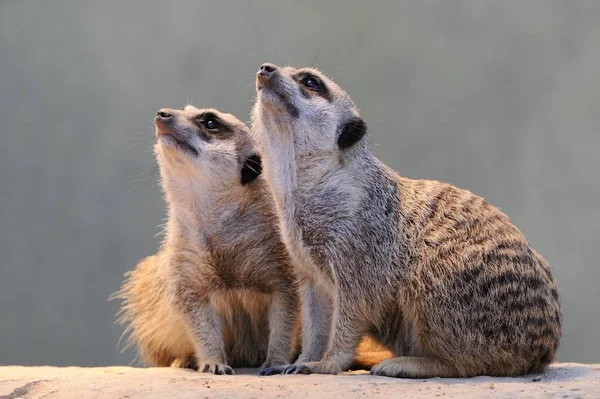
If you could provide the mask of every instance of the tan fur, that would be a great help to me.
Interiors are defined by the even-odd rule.
[[[361,335],[368,333],[397,356],[376,365],[370,372],[378,375],[418,378],[487,375],[512,376],[541,370],[554,359],[561,335],[561,310],[557,286],[547,262],[531,248],[522,234],[500,210],[472,193],[444,183],[403,178],[375,158],[366,145],[366,125],[348,94],[318,70],[308,68],[298,69],[264,64],[257,76],[257,100],[253,115],[253,130],[263,159],[264,173],[275,199],[282,237],[295,262],[297,273],[305,278],[299,287],[303,293],[320,287],[332,293],[333,313],[327,328],[331,331],[325,355],[320,361],[302,361],[278,371],[288,373],[338,373],[351,362]],[[323,328],[305,304],[306,295],[302,295],[303,328]]]
[[[213,110],[201,110],[188,106],[184,111],[168,110],[175,120],[170,120],[169,127],[157,120],[158,143],[155,148],[169,210],[164,242],[158,254],[144,260],[128,273],[120,291],[116,296],[123,300],[120,321],[126,325],[130,344],[135,344],[143,361],[149,365],[197,368],[215,373],[232,373],[231,367],[263,367],[290,362],[297,351],[299,328],[296,286],[288,256],[276,230],[275,217],[269,195],[260,177],[243,185],[240,172],[254,153],[247,128],[236,117]],[[214,114],[228,131],[210,133],[194,118],[207,111]],[[184,140],[191,148],[179,145]],[[260,163],[249,167],[260,169]],[[165,131],[170,131],[170,137],[165,137]]]
[[[180,313],[169,299],[166,291],[168,274],[159,268],[159,257],[155,255],[142,260],[132,271],[128,271],[119,295],[123,300],[120,321],[127,326],[126,334],[129,334],[127,346],[134,345],[137,349],[138,355],[144,364],[161,367],[198,368],[192,338],[187,331],[186,325]],[[265,361],[268,338],[268,320],[269,298],[265,295],[248,293],[240,295],[232,292],[230,295],[215,301],[213,305],[223,321],[222,331],[225,348],[229,360],[228,364],[234,367],[257,367]]]
[[[126,273],[121,289],[115,297],[123,299],[118,321],[128,326],[124,334],[129,334],[126,348],[132,345],[136,347],[138,355],[143,363],[152,366],[167,367],[177,360],[184,368],[184,363],[190,358],[194,358],[194,348],[183,318],[170,301],[166,300],[167,276],[160,272],[158,256],[154,255],[144,259],[132,270]]]
[[[121,289],[113,298],[124,300],[119,315],[120,323],[127,326],[124,334],[128,335],[126,347],[134,346],[143,364],[157,367],[198,368],[194,353],[194,345],[186,329],[185,323],[180,314],[166,295],[167,279],[166,273],[159,268],[159,259],[157,254],[144,259],[132,270],[127,272]],[[224,338],[232,367],[245,367],[262,364],[265,354],[254,346],[256,341],[263,341],[268,333],[260,328],[251,334],[244,330],[243,322],[234,323],[234,308],[225,303],[219,311],[223,318],[230,321],[225,324]],[[357,349],[357,356],[348,368],[350,370],[368,370],[381,361],[392,357],[392,353],[370,338],[365,337]],[[254,303],[241,304],[238,299],[237,314],[265,314],[268,305],[261,300]],[[261,326],[258,322],[252,324],[252,329]],[[267,323],[263,318],[263,327]]]
[[[198,368],[194,353],[193,341],[186,330],[185,322],[166,294],[167,277],[158,266],[159,259],[157,254],[144,259],[132,270],[127,272],[121,289],[113,298],[123,300],[119,317],[120,323],[127,326],[124,334],[128,335],[126,347],[134,346],[143,364],[157,367]],[[235,323],[234,308],[223,302],[226,306],[220,308],[219,312],[225,320],[230,320],[225,325],[224,338],[232,367],[245,367],[262,364],[265,353],[253,347],[254,342],[264,340],[268,333],[260,328],[249,335],[244,329],[243,321]],[[368,370],[381,361],[392,357],[392,354],[371,338],[365,337],[357,349],[357,356],[348,368],[350,370]],[[246,316],[265,313],[267,306],[263,301],[241,304],[238,299],[237,314],[246,312]],[[259,322],[250,324],[254,329],[260,326]],[[263,327],[267,323],[263,318]]]

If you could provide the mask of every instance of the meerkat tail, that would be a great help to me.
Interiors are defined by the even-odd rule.
[[[198,371],[198,366],[197,359],[193,356],[190,356],[186,357],[180,357],[175,359],[170,365],[170,367],[175,368],[191,369],[192,370]]]
[[[398,357],[386,360],[378,364],[371,369],[370,373],[374,375],[401,378],[427,378],[440,377],[444,378],[461,377],[455,368],[435,358],[413,357]]]
[[[369,336],[364,336],[356,350],[357,353],[348,369],[349,371],[360,370],[370,370],[377,364],[383,361],[394,357],[394,354],[388,350],[376,340]]]
[[[380,363],[393,357],[392,351],[373,351],[371,352],[359,352],[348,369],[349,371],[360,370],[370,370],[376,365]]]

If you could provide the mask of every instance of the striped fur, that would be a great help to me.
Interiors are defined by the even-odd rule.
[[[308,68],[262,68],[257,77],[257,101],[252,115],[253,129],[263,159],[264,173],[275,199],[283,239],[299,273],[305,275],[307,283],[300,290],[322,286],[332,292],[334,310],[331,323],[326,326],[332,332],[324,357],[319,362],[303,361],[278,371],[288,373],[338,373],[350,363],[360,336],[367,332],[397,356],[376,365],[371,373],[395,377],[463,377],[481,375],[511,376],[543,370],[554,358],[561,335],[561,310],[557,285],[547,262],[531,248],[523,235],[500,210],[472,193],[444,183],[404,178],[380,162],[369,150],[365,139],[366,127],[349,95],[318,70]],[[323,327],[310,319],[310,310],[303,304],[303,328]]]

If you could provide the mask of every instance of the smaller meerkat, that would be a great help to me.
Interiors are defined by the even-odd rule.
[[[366,143],[367,128],[350,96],[320,71],[310,68],[295,68],[264,64],[257,74],[257,99],[252,117],[253,131],[258,141],[266,179],[273,193],[283,239],[302,278],[300,284],[304,329],[317,331],[303,335],[315,337],[316,345],[323,345],[321,331],[331,330],[324,357],[318,361],[298,361],[294,366],[269,368],[262,374],[289,373],[339,373],[352,361],[359,338],[366,333],[374,337],[397,356],[379,363],[371,370],[372,374],[407,378],[464,377],[481,375],[512,376],[543,370],[554,358],[561,335],[561,310],[557,285],[548,263],[532,249],[523,235],[504,213],[473,193],[441,182],[403,178],[378,160],[370,151]],[[312,317],[311,308],[317,300],[312,294],[316,286],[332,291],[334,309],[330,326]]]
[[[254,150],[248,128],[235,116],[212,109],[200,109],[187,105],[183,110],[161,109],[155,119],[157,140],[155,151],[161,174],[161,182],[168,205],[168,217],[163,245],[158,253],[143,260],[129,273],[116,297],[122,299],[121,322],[128,325],[126,332],[130,332],[130,343],[137,345],[139,355],[147,365],[191,368],[216,374],[233,374],[232,367],[265,367],[290,363],[296,354],[299,319],[297,288],[289,257],[278,233],[272,198],[260,176],[261,168],[260,158]]]

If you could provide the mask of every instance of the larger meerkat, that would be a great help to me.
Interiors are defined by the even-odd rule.
[[[326,286],[333,292],[334,306],[330,338],[324,358],[316,362],[299,362],[286,368],[271,368],[263,373],[338,373],[350,362],[361,333],[370,333],[398,356],[380,363],[371,370],[372,374],[396,377],[463,377],[481,375],[512,376],[541,370],[554,359],[561,334],[561,311],[557,286],[547,262],[531,248],[522,234],[500,210],[472,193],[441,182],[403,178],[383,164],[369,151],[366,141],[366,125],[348,94],[318,70],[307,68],[299,69],[263,64],[257,75],[257,99],[253,114],[253,131],[258,141],[265,175],[274,196],[284,242],[305,278],[301,286],[305,298],[315,286]],[[314,321],[303,324],[303,328],[327,328]],[[310,315],[305,302],[302,310]]]
[[[299,322],[297,290],[290,259],[277,231],[276,216],[270,193],[259,175],[261,170],[260,159],[253,149],[249,129],[234,116],[211,109],[199,109],[189,105],[182,110],[161,109],[155,119],[157,140],[155,151],[161,174],[161,181],[168,205],[168,218],[163,245],[157,255],[145,259],[128,275],[116,297],[123,299],[121,321],[129,327],[130,343],[137,345],[139,355],[146,364],[192,368],[217,374],[233,374],[232,367],[262,367],[289,363],[295,354]]]

